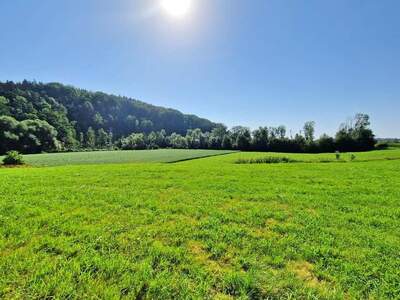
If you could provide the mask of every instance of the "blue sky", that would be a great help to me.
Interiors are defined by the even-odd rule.
[[[174,18],[161,9],[159,0],[0,0],[0,80],[19,81],[25,79],[47,82],[56,81],[92,90],[99,90],[132,97],[157,105],[175,108],[187,113],[192,113],[231,126],[240,124],[254,128],[263,125],[273,126],[283,124],[296,133],[305,121],[316,120],[318,134],[325,132],[333,134],[340,123],[359,111],[370,114],[376,134],[381,137],[400,136],[400,1],[396,0],[210,0],[194,0],[190,14],[181,18]]]

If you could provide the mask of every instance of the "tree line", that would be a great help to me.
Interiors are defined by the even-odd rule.
[[[292,137],[288,137],[285,126],[273,127],[261,127],[252,131],[248,127],[238,126],[229,129],[223,125],[219,125],[209,132],[203,132],[199,129],[192,130],[188,130],[186,135],[182,135],[174,133],[166,136],[165,131],[153,132],[148,135],[141,133],[135,133],[116,142],[116,147],[127,150],[142,149],[173,148],[182,149],[216,149],[250,151],[290,152],[293,153],[316,153],[340,151],[344,152],[355,151],[367,151],[375,148],[376,142],[374,135],[370,127],[370,119],[368,115],[364,114],[358,114],[351,120],[341,125],[334,138],[325,134],[317,139],[315,137],[315,122],[306,122],[304,126],[303,131]]]
[[[342,124],[334,138],[324,134],[319,139],[315,139],[315,122],[306,122],[302,131],[293,137],[288,137],[285,126],[274,127],[261,127],[252,131],[248,127],[237,126],[230,129],[223,125],[218,125],[209,132],[204,132],[200,129],[189,129],[185,135],[176,133],[168,134],[165,130],[153,131],[148,134],[135,132],[125,137],[115,138],[111,132],[107,132],[102,128],[95,130],[91,127],[84,133],[80,134],[74,150],[101,150],[110,149],[137,150],[167,148],[184,149],[217,149],[251,151],[289,152],[296,153],[315,153],[341,151],[345,152],[352,151],[365,151],[374,149],[376,142],[370,126],[369,116],[364,114],[357,114],[352,121]],[[44,120],[25,120],[20,122],[10,116],[0,116],[0,153],[4,153],[10,150],[17,150],[23,153],[33,153],[63,151],[61,143],[57,138],[57,131]]]
[[[252,151],[263,151],[308,153],[342,151],[364,151],[374,149],[376,141],[370,126],[369,116],[365,114],[358,114],[352,119],[341,125],[334,138],[324,134],[317,139],[315,135],[315,122],[306,122],[302,131],[289,137],[285,126],[271,127],[261,127],[253,131],[246,127],[238,126],[232,128],[190,115],[185,115],[177,111],[154,106],[135,100],[123,97],[85,91],[56,83],[46,84],[25,81],[21,83],[6,82],[0,84],[0,155],[12,149],[25,153],[111,149],[133,150],[166,148],[189,149],[218,149]]]
[[[217,124],[197,116],[184,114],[176,110],[155,106],[130,98],[97,92],[93,92],[57,83],[46,84],[26,81],[19,83],[9,81],[0,83],[0,116],[9,118],[2,119],[2,123],[6,128],[0,128],[2,137],[6,137],[8,141],[0,141],[18,145],[21,149],[31,152],[55,150],[67,151],[82,148],[81,138],[86,135],[90,128],[101,135],[103,131],[112,136],[114,140],[127,136],[133,133],[140,133],[149,134],[153,131],[165,130],[169,134],[175,133],[186,134],[187,130],[199,128],[203,131],[211,131]],[[30,139],[31,135],[41,139],[32,132],[36,130],[45,130],[44,136],[56,134],[53,146],[46,145],[32,146],[36,143]],[[6,131],[7,126],[11,126],[11,132],[17,132],[17,135],[9,135]],[[29,130],[25,130],[28,125]]]

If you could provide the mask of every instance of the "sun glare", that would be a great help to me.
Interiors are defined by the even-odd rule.
[[[191,5],[192,0],[162,0],[162,6],[168,14],[169,14],[175,17],[182,17],[184,16],[190,11]]]

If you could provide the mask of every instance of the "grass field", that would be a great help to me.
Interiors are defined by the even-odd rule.
[[[24,155],[24,160],[28,165],[37,166],[51,166],[72,165],[76,165],[120,163],[167,163],[187,160],[231,153],[234,151],[208,150],[182,150],[162,149],[160,150],[126,151],[107,151],[85,152],[54,153],[46,154]],[[2,161],[1,156],[0,161]]]
[[[282,154],[238,153],[170,164],[152,163],[84,165],[31,168],[0,168],[0,298],[77,299],[101,298],[106,299],[289,299],[400,299],[400,149],[357,154],[355,162],[339,163],[320,163],[320,161],[334,158],[334,154],[312,155],[286,155],[309,163],[265,164],[234,164],[238,158],[254,158]],[[347,153],[342,158],[348,160]]]
[[[310,163],[316,163],[320,162],[325,163],[330,162],[351,162],[351,156],[354,155],[355,157],[354,162],[380,161],[387,160],[400,160],[400,151],[396,149],[390,149],[392,150],[378,151],[363,152],[353,153],[340,153],[340,161],[337,161],[335,154],[331,153],[315,154],[298,154],[276,153],[259,153],[239,152],[221,159],[227,162],[231,162],[233,157],[235,160],[244,159],[254,159],[268,157],[286,157],[291,159],[297,162]]]

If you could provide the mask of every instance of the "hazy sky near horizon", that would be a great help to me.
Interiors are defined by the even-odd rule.
[[[157,105],[174,108],[232,126],[242,125],[254,128],[263,125],[273,126],[283,124],[296,133],[305,121],[316,120],[318,134],[325,132],[333,134],[341,122],[358,112],[370,113],[374,129],[379,137],[400,137],[400,0],[193,0],[190,13],[179,18],[167,14],[160,4],[160,0],[0,0],[0,81],[25,79],[46,82],[59,82],[83,88],[128,96]]]

